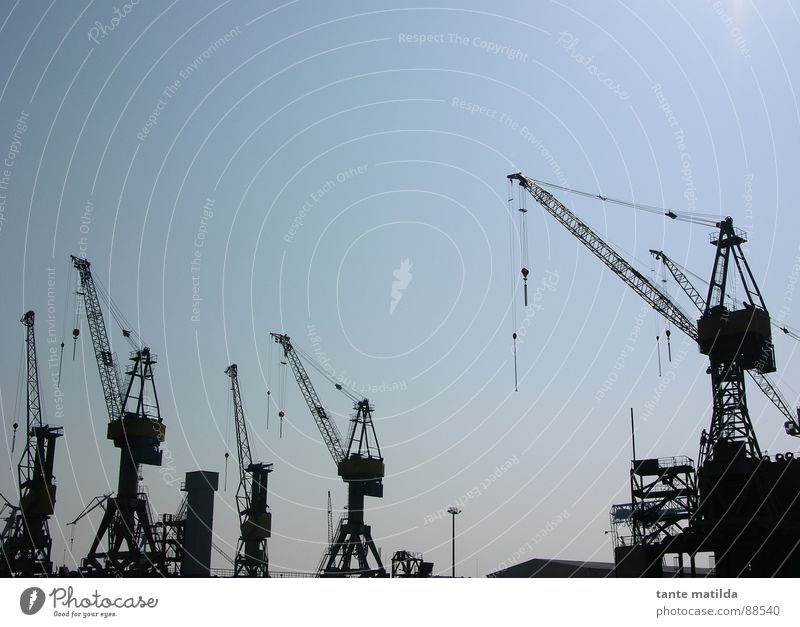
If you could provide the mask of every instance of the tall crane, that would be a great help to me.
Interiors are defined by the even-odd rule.
[[[267,540],[271,535],[271,515],[267,502],[268,475],[272,472],[272,464],[253,462],[249,441],[246,420],[240,390],[237,364],[232,364],[224,372],[230,377],[233,405],[240,479],[236,497],[240,523],[240,536],[234,561],[234,576],[269,577]]]
[[[794,437],[800,437],[800,409],[793,413],[787,402],[779,390],[767,375],[750,369],[747,373],[758,386],[764,394],[778,409],[785,416],[784,428],[787,434]],[[669,271],[678,284],[692,301],[700,312],[704,312],[706,308],[706,300],[695,287],[677,263],[667,256],[663,251],[650,249],[650,253],[656,260],[660,260]]]
[[[769,317],[740,246],[747,239],[743,232],[734,228],[730,218],[718,223],[719,233],[714,234],[711,241],[717,249],[714,265],[714,281],[709,289],[709,298],[702,301],[703,314],[698,322],[694,321],[667,295],[642,274],[547,190],[531,179],[519,173],[507,176],[511,181],[516,180],[538,203],[649,304],[688,336],[697,342],[703,354],[713,353],[715,358],[731,351],[730,345],[723,351],[721,342],[714,343],[717,331],[724,337],[731,336],[733,341],[742,334],[732,329],[747,320],[758,326],[758,333],[748,334],[748,340],[754,342],[763,354],[763,359],[755,358],[746,361],[751,367],[741,369],[765,381],[766,373],[774,371],[774,352],[771,345],[771,331],[762,327],[765,320],[769,325]],[[716,405],[708,442],[710,448],[719,436],[746,441],[749,456],[757,456],[760,452],[744,402],[744,382],[736,383],[736,391],[729,390],[733,397],[719,388],[721,384],[728,391],[728,384],[719,379],[711,384],[715,399],[726,395],[725,403]],[[724,290],[732,259],[735,263],[749,299],[745,309],[732,312],[725,307]],[[725,320],[732,320],[731,332],[721,326],[726,324]],[[692,288],[695,300],[700,295]],[[688,280],[678,281],[683,286]],[[739,365],[731,364],[735,371]],[[770,381],[769,388],[775,390]]]
[[[337,383],[335,387],[353,401],[355,413],[351,420],[346,446],[334,422],[322,404],[289,336],[277,333],[270,333],[275,341],[280,344],[322,437],[337,467],[338,474],[348,486],[348,502],[346,515],[342,517],[320,565],[320,576],[387,576],[371,535],[371,526],[364,524],[364,500],[366,496],[382,498],[385,468],[372,421],[373,408],[368,399],[359,396]],[[374,559],[375,565],[370,565],[370,556]]]
[[[698,550],[715,552],[717,573],[722,576],[798,576],[800,572],[800,505],[796,496],[800,478],[800,463],[790,454],[776,456],[775,463],[762,455],[750,419],[745,394],[744,373],[750,372],[763,376],[776,370],[769,314],[741,248],[747,236],[735,227],[730,217],[714,223],[718,231],[711,234],[710,243],[716,248],[712,276],[702,313],[696,324],[666,295],[633,267],[547,190],[521,172],[507,176],[509,180],[516,181],[549,213],[650,305],[697,342],[700,352],[709,357],[713,405],[711,427],[701,438],[701,453],[697,476],[698,503],[687,532],[682,534],[683,545],[693,556]],[[726,299],[726,286],[735,273],[744,289],[746,299],[740,309]]]
[[[44,424],[39,387],[39,376],[34,327],[34,311],[27,311],[21,320],[26,329],[26,384],[27,392],[26,415],[26,445],[18,466],[18,480],[20,496],[19,507],[12,507],[0,537],[3,558],[0,564],[0,575],[32,576],[37,575],[49,576],[53,571],[51,558],[52,540],[49,529],[49,518],[53,514],[56,496],[56,488],[54,475],[55,441],[63,435],[63,428]]]
[[[147,495],[139,486],[140,465],[160,466],[162,462],[161,442],[165,439],[165,426],[162,419],[153,376],[153,367],[157,360],[148,347],[138,348],[131,353],[124,392],[115,359],[111,349],[99,300],[89,261],[72,255],[71,259],[80,277],[81,290],[109,418],[107,437],[120,451],[117,493],[107,500],[103,517],[82,566],[84,573],[119,576],[125,574],[143,575],[157,573],[158,547],[153,533],[154,523]]]

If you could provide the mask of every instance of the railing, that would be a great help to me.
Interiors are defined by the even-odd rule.
[[[269,577],[276,578],[313,578],[318,577],[316,573],[293,571],[269,571]]]
[[[313,578],[318,577],[316,573],[293,571],[269,571],[269,578]],[[212,577],[234,577],[234,569],[212,568],[210,571]]]

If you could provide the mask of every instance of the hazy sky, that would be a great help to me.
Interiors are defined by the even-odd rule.
[[[711,420],[705,358],[676,330],[667,362],[663,321],[529,198],[530,309],[523,310],[519,274],[516,200],[509,215],[506,175],[514,171],[582,190],[682,210],[730,216],[751,235],[745,250],[774,319],[800,328],[793,300],[800,267],[798,244],[798,14],[789,2],[446,2],[428,6],[383,2],[25,2],[5,0],[0,8],[0,250],[2,301],[0,399],[4,439],[0,492],[13,499],[19,448],[11,455],[11,423],[24,418],[20,384],[23,311],[35,309],[46,416],[66,430],[57,452],[58,495],[54,558],[60,565],[71,534],[66,524],[96,495],[116,488],[118,454],[104,434],[107,419],[86,321],[72,360],[75,280],[67,256],[80,253],[160,360],[155,374],[167,430],[163,468],[144,467],[144,479],[157,512],[177,510],[183,473],[198,469],[224,471],[224,452],[235,456],[226,365],[237,362],[255,458],[275,464],[270,486],[274,533],[269,545],[272,569],[314,570],[325,545],[327,490],[341,509],[346,493],[293,380],[281,367],[269,331],[283,331],[375,403],[376,428],[386,462],[385,498],[368,500],[366,517],[387,564],[395,549],[421,551],[442,573],[450,564],[449,504],[462,503],[457,525],[459,574],[483,574],[534,557],[612,561],[608,514],[611,503],[626,501],[630,452],[629,407],[636,410],[639,456],[697,455],[700,432]],[[707,229],[558,192],[558,196],[648,273],[653,266],[647,249],[660,248],[703,278],[709,276],[713,255]],[[782,431],[782,418],[751,385],[748,398],[762,449],[777,453],[797,447]],[[215,541],[232,553],[237,533],[234,463],[216,503]],[[779,334],[775,379],[793,405],[799,395],[797,343]],[[349,402],[318,376],[317,389],[345,431]],[[77,560],[87,551],[97,513],[78,525],[73,548]],[[61,388],[55,388],[49,350],[66,341]],[[514,311],[519,332],[519,392],[515,394],[511,350]],[[129,347],[109,320],[114,347],[123,361]],[[662,378],[658,376],[655,335],[661,335]],[[276,410],[287,412],[281,438]],[[274,401],[267,430],[267,388]]]

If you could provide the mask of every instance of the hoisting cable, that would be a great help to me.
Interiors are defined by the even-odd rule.
[[[18,379],[15,394],[14,409],[13,416],[20,416],[20,404],[23,393],[22,391],[23,383],[22,379],[23,375],[23,371],[26,367],[25,352],[25,340],[20,347],[19,364],[17,372],[18,372]],[[15,421],[14,426],[14,433],[16,433],[17,424]]]
[[[287,370],[288,362],[281,360],[280,363],[281,367],[279,373],[279,404],[281,408],[285,407],[286,395],[286,390]],[[278,412],[279,420],[279,439],[282,439],[283,421],[285,414],[284,409],[282,409]]]
[[[61,335],[62,339],[60,343],[60,350],[57,387],[60,388],[64,349],[65,345],[64,338],[66,334],[66,329],[67,321],[66,312],[69,311],[69,305],[70,295],[74,291],[69,289],[65,291],[64,298],[64,303],[62,319],[62,331]],[[73,274],[74,266],[70,261],[67,261],[67,269],[66,273],[67,279],[66,283],[68,286],[72,284],[75,274]]]
[[[110,294],[99,279],[93,275],[95,286],[99,295],[106,303],[111,316],[131,346],[135,350],[139,350],[145,345],[137,332],[133,329],[133,325],[127,320],[122,312],[113,300],[111,299]]]
[[[304,364],[311,366],[313,368],[326,379],[333,384],[335,388],[341,392],[355,403],[365,399],[361,396],[355,390],[339,382],[336,378],[331,375],[319,364],[317,360],[307,353],[301,348],[294,346],[294,350],[301,358]]]
[[[65,344],[63,340],[60,344],[60,352],[59,361],[58,374],[57,387],[61,388],[60,387],[62,370],[63,358]]]
[[[780,326],[780,324],[776,322],[773,322],[783,333],[796,340],[800,340],[800,333],[796,331],[791,330],[787,325]]]
[[[654,325],[654,329],[656,336],[657,357],[658,371],[658,376],[661,377],[662,373],[660,351],[660,337],[658,329],[658,312],[654,309],[654,315],[653,319]],[[656,271],[652,264],[652,259],[651,261],[651,266],[652,280],[653,284],[656,284]]]
[[[672,363],[671,362],[671,345],[670,338],[671,334],[670,321],[668,317],[664,315],[665,325],[665,335],[667,344],[668,356],[668,362]],[[662,282],[664,284],[663,288],[665,295],[668,291],[666,267],[664,264],[661,264]]]
[[[509,178],[508,183],[508,194],[509,236],[510,288],[512,339],[512,345],[514,361],[514,386],[515,392],[518,392],[517,345],[517,333],[516,290],[514,224],[512,206],[514,200],[513,193],[513,183]]]
[[[227,480],[230,440],[230,424],[233,419],[232,413],[233,411],[233,401],[232,394],[228,394],[227,397],[225,427],[225,445],[226,451],[224,454],[225,463],[224,482],[224,491],[227,491]],[[233,385],[232,381],[230,385]]]
[[[670,334],[671,336],[670,323],[668,319],[667,320],[667,327],[665,331],[665,334],[667,342],[668,354],[668,360],[671,364],[671,353]]]
[[[607,203],[628,207],[633,209],[666,216],[675,220],[679,220],[714,227],[719,221],[720,217],[712,214],[693,212],[674,211],[643,203],[638,203],[612,198],[599,194],[574,189],[548,182],[532,179],[536,183],[540,185],[557,189],[589,198],[598,199]]]
[[[771,318],[770,321],[774,327],[793,339],[800,341],[800,330],[796,329],[784,323],[783,324]],[[709,284],[708,279],[699,275],[671,258],[670,261],[685,274],[692,277],[701,283],[707,288]],[[734,301],[734,297],[730,292],[726,292],[726,298],[732,302]]]
[[[73,343],[73,347],[72,360],[75,361],[77,340],[80,334],[80,311],[81,311],[79,299],[75,297],[74,302],[73,331],[72,330]],[[81,295],[84,293],[80,292],[76,281],[76,286],[75,295]]]
[[[12,425],[13,428],[12,439],[11,455],[13,455],[14,454],[15,446],[17,431],[19,425],[16,421]]]
[[[19,365],[17,370],[18,374],[18,378],[15,395],[14,408],[13,416],[19,416],[20,404],[22,393],[22,385],[23,387],[22,376],[23,369],[26,365],[25,360],[25,343],[24,340],[20,347]],[[19,424],[15,421],[12,426],[13,428],[11,454],[9,458],[10,463],[9,468],[9,473],[13,472],[12,465],[13,461],[11,458],[14,452],[16,439],[16,435]],[[30,436],[26,434],[26,439]]]
[[[267,431],[269,428],[270,409],[271,401],[271,379],[273,355],[273,342],[269,342],[268,345],[267,370],[267,400],[266,423]]]
[[[516,342],[517,338],[517,334],[514,332],[512,336],[513,340],[514,364],[514,382],[515,392],[518,392],[518,379],[517,356],[517,347]]]
[[[524,301],[524,306],[528,307],[528,290],[527,281],[529,273],[528,264],[528,248],[527,225],[527,215],[528,209],[526,208],[528,192],[518,185],[518,190],[520,202],[519,204],[520,220],[520,248],[521,272],[523,279]]]
[[[660,341],[659,335],[656,335],[657,352],[658,368],[659,377],[663,376],[662,375],[661,361],[660,352]]]

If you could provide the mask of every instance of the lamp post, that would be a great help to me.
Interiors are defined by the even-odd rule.
[[[452,578],[455,578],[455,516],[461,513],[461,510],[456,507],[448,507],[447,513],[452,514],[452,575],[451,573]]]

